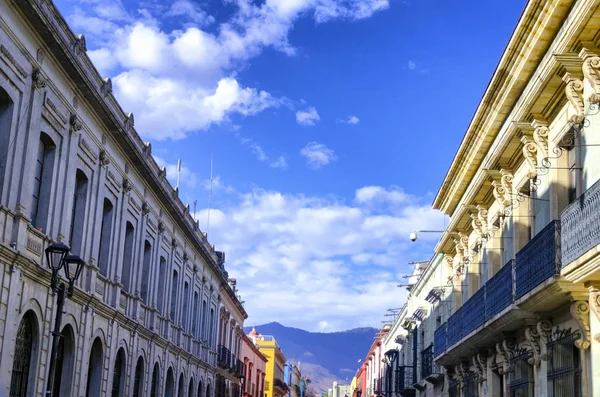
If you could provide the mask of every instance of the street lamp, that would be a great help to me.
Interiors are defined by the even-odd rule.
[[[62,242],[58,242],[47,247],[45,251],[48,265],[52,272],[51,284],[50,285],[53,292],[57,294],[57,309],[54,329],[52,333],[53,337],[50,363],[48,384],[46,396],[52,397],[53,393],[56,364],[58,357],[58,346],[61,336],[60,331],[62,320],[63,309],[65,300],[65,292],[68,297],[72,297],[74,285],[82,270],[84,262],[78,255],[68,255],[70,248]],[[65,290],[65,284],[61,283],[57,287],[58,281],[58,274],[61,268],[64,268],[65,275],[68,281],[68,291]]]
[[[418,239],[418,232],[421,233],[445,233],[445,231],[431,230],[414,230],[410,233],[410,237],[409,235],[411,241],[414,242]]]

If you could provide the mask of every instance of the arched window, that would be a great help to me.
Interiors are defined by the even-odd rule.
[[[188,314],[189,306],[188,302],[189,300],[189,286],[188,281],[184,282],[183,301],[182,313],[181,320],[184,329],[188,330],[189,328],[188,320],[189,318],[189,312]]]
[[[137,362],[135,370],[134,378],[133,397],[139,397],[143,393],[144,371],[144,359],[140,356]]]
[[[109,263],[112,232],[114,213],[114,207],[112,203],[109,199],[105,198],[103,205],[103,213],[102,217],[100,241],[98,259],[100,274],[108,277],[108,267]]]
[[[215,323],[214,314],[214,310],[215,309],[211,308],[210,313],[210,320],[209,324],[210,328],[209,333],[209,345],[213,347],[214,341],[213,337],[214,333]]]
[[[53,173],[55,152],[56,146],[50,137],[44,133],[41,133],[40,138],[34,172],[32,199],[30,216],[32,225],[35,227],[44,229],[47,228],[47,224],[49,212],[49,199],[51,195],[51,189]]]
[[[211,397],[211,388],[210,384],[207,384],[206,394],[205,397]]]
[[[159,365],[160,364],[156,363],[155,364],[152,375],[151,386],[150,397],[158,397],[159,387],[158,388],[160,373]]]
[[[69,396],[72,389],[72,378],[74,371],[75,343],[74,331],[70,325],[65,325],[61,334],[62,336],[59,341],[58,351],[58,355],[56,363],[55,375],[53,389],[53,396]]]
[[[76,176],[74,196],[72,209],[72,213],[70,235],[70,243],[71,253],[83,256],[81,251],[83,239],[83,231],[85,219],[87,199],[88,179],[84,172],[79,169],[76,172]]]
[[[10,145],[10,141],[13,136],[11,133],[11,129],[13,116],[13,102],[7,92],[0,87],[0,131],[3,131],[0,135],[0,193],[3,193],[4,177],[5,177],[8,159],[8,149]]]
[[[201,333],[202,340],[205,341],[207,340],[206,334],[207,310],[207,304],[206,300],[203,300],[202,308]]]
[[[183,372],[180,376],[178,384],[178,397],[184,397],[185,388]]]
[[[174,383],[174,378],[173,369],[169,368],[167,372],[167,375],[165,387],[165,397],[173,397],[174,393],[175,386]]]
[[[88,371],[86,394],[86,397],[100,397],[103,365],[103,344],[98,336],[94,341],[91,348]]]
[[[126,222],[126,226],[124,244],[124,251],[122,269],[122,281],[125,291],[133,292],[134,288],[132,288],[131,284],[131,277],[133,270],[133,261],[134,241],[135,231],[134,226],[130,221]]]
[[[194,387],[193,377],[191,377],[190,380],[189,385],[188,392],[187,396],[190,397],[194,396],[193,395]]]
[[[171,299],[171,306],[170,313],[171,319],[174,323],[176,320],[177,296],[178,288],[178,274],[176,270],[174,270],[173,273],[172,278]]]
[[[159,313],[163,315],[166,313],[166,309],[164,308],[165,286],[167,281],[166,260],[162,255],[159,262],[159,273],[157,297],[157,302]]]
[[[202,380],[200,380],[198,386],[197,396],[195,397],[202,397],[203,393],[203,389]]]
[[[123,393],[124,389],[125,377],[126,359],[124,349],[120,348],[117,354],[114,365],[113,372],[113,377],[112,390],[111,397],[121,397],[125,394]]]
[[[144,244],[143,263],[143,268],[141,286],[141,296],[146,305],[150,305],[149,298],[149,290],[151,270],[151,262],[152,246],[149,240],[145,240]]]
[[[28,312],[22,319],[18,328],[15,341],[15,347],[11,377],[11,383],[9,397],[24,397],[28,395],[28,387],[34,387],[34,380],[35,364],[37,345],[37,336],[36,338],[37,325],[33,312]]]

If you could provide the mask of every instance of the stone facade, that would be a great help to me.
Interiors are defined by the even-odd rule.
[[[55,396],[211,396],[215,393],[220,313],[230,312],[236,330],[241,330],[247,315],[224,268],[224,256],[212,247],[167,179],[165,170],[154,162],[151,145],[142,141],[135,130],[133,114],[124,113],[112,94],[111,81],[98,75],[86,53],[85,37],[73,34],[51,1],[0,1],[0,265],[2,269],[0,276],[0,395],[39,396],[45,394],[56,303],[50,288],[50,275],[43,252],[54,241],[64,242],[87,262],[71,298],[65,303]],[[239,336],[230,339],[239,353]],[[239,385],[239,377],[230,379]]]

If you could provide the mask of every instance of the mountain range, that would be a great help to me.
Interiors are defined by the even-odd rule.
[[[288,360],[300,365],[301,373],[311,379],[312,388],[318,393],[322,393],[332,386],[334,381],[345,384],[349,383],[352,379],[373,342],[378,329],[367,327],[338,332],[326,333],[311,332],[296,328],[285,326],[276,322],[266,324],[246,327],[243,330],[248,334],[254,327],[259,334],[273,336],[279,345]]]

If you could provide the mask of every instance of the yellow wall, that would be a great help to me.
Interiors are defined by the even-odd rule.
[[[286,361],[281,350],[274,339],[272,340],[261,340],[257,338],[255,343],[259,350],[267,359],[265,374],[265,397],[283,397],[283,390],[274,390],[274,380],[277,379],[284,380],[283,369]]]

